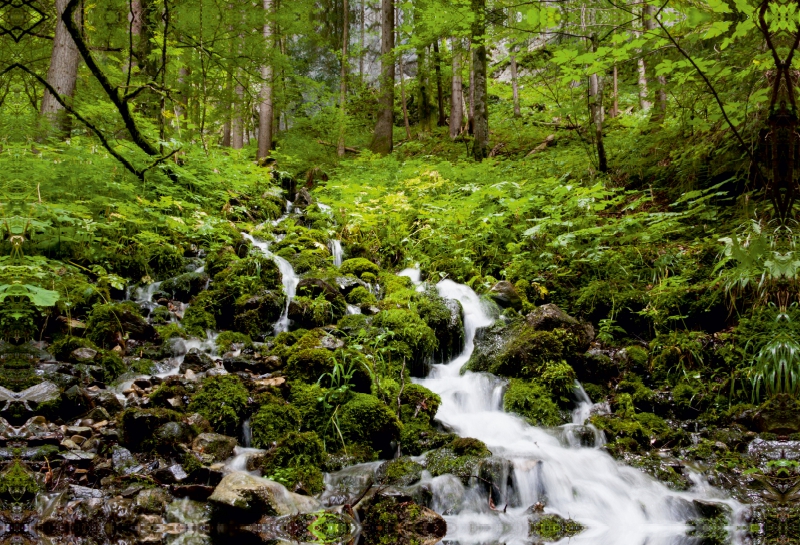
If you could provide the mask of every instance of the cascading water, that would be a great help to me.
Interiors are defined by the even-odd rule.
[[[428,378],[415,381],[440,395],[442,400],[436,419],[460,436],[477,438],[486,443],[495,456],[510,461],[509,485],[500,489],[509,505],[496,511],[489,508],[485,492],[480,487],[466,488],[454,477],[447,475],[430,479],[426,483],[433,495],[431,507],[444,514],[448,524],[447,542],[464,545],[475,543],[527,543],[529,538],[525,510],[539,502],[546,504],[546,511],[577,520],[587,529],[571,539],[580,543],[605,544],[684,543],[692,540],[685,535],[686,521],[697,516],[691,500],[713,498],[716,493],[709,487],[692,492],[675,492],[638,470],[618,463],[606,453],[592,445],[588,448],[559,438],[560,431],[530,426],[520,418],[502,411],[503,380],[488,374],[467,372],[461,376],[460,369],[472,355],[476,330],[493,322],[476,293],[466,286],[445,279],[436,286],[441,297],[458,300],[464,309],[465,350],[449,363],[434,366]],[[579,403],[570,426],[583,426],[593,406],[581,387],[577,392]],[[716,496],[716,500],[736,507],[735,502]]]
[[[244,238],[248,240],[263,253],[277,264],[281,274],[286,300],[284,309],[278,321],[275,325],[275,335],[288,330],[289,326],[288,311],[290,302],[294,298],[299,281],[299,277],[290,263],[285,259],[270,252],[269,249],[269,242],[258,240],[246,233],[242,233]]]
[[[343,258],[343,250],[342,245],[340,240],[333,239],[329,241],[329,249],[334,259],[334,265],[337,267],[341,266]]]

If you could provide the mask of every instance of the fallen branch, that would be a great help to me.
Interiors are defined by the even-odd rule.
[[[535,148],[530,151],[526,156],[526,158],[530,157],[539,152],[544,150],[551,145],[552,145],[555,140],[555,134],[551,134],[546,137],[544,141]]]

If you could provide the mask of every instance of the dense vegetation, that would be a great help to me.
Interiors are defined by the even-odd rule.
[[[681,465],[701,466],[707,480],[756,507],[763,540],[798,536],[773,521],[796,515],[789,491],[799,468],[791,452],[800,436],[797,401],[800,384],[795,236],[796,78],[791,68],[799,34],[793,4],[764,0],[613,4],[594,1],[532,4],[498,0],[330,1],[109,0],[96,4],[29,0],[0,8],[1,20],[14,25],[0,43],[0,101],[3,240],[0,261],[1,387],[18,394],[1,411],[9,426],[27,426],[43,446],[7,456],[0,492],[19,504],[15,491],[61,490],[69,484],[119,492],[138,485],[136,505],[163,502],[160,492],[242,508],[220,492],[223,467],[237,443],[264,449],[246,467],[302,496],[320,495],[325,474],[362,462],[386,460],[375,475],[381,486],[411,486],[424,474],[453,474],[465,483],[486,472],[487,445],[444,429],[435,420],[441,398],[412,380],[459,354],[464,344],[462,308],[436,292],[435,283],[448,278],[476,290],[498,321],[481,333],[465,370],[507,378],[503,407],[538,427],[569,423],[577,379],[594,402],[609,404],[589,419],[605,435],[607,452],[681,491],[692,486]],[[377,494],[360,512],[367,530],[420,519],[441,530],[432,511]],[[319,541],[340,538],[347,522],[319,509],[302,524]],[[244,502],[272,516],[287,515],[258,493]],[[708,539],[726,539],[717,512],[700,529]],[[287,265],[300,277],[294,296],[286,291]],[[572,524],[541,519],[534,534],[555,523],[555,537]],[[423,287],[396,272],[419,268]],[[26,481],[29,466],[48,476],[39,484]],[[387,543],[375,530],[367,542]]]

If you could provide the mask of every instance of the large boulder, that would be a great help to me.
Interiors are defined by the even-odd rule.
[[[209,456],[215,461],[223,461],[231,456],[237,444],[237,440],[235,438],[215,433],[202,433],[195,438],[192,445],[192,449],[196,452]]]
[[[489,295],[501,308],[512,308],[516,310],[521,310],[523,305],[522,299],[517,291],[515,285],[508,281],[498,281],[490,290]]]
[[[282,485],[274,481],[254,476],[244,472],[232,472],[224,476],[209,498],[212,503],[239,511],[271,516],[280,516],[314,512],[320,509],[321,505],[316,499],[290,492]]]

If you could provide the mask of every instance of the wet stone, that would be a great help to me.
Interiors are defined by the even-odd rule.
[[[191,449],[201,454],[210,456],[216,461],[223,461],[231,456],[237,444],[236,438],[214,433],[202,433],[195,438]]]
[[[81,362],[92,361],[95,359],[98,353],[96,350],[86,347],[82,347],[76,349],[72,351],[70,355],[73,360]]]
[[[168,467],[159,469],[154,473],[154,477],[159,481],[165,484],[171,484],[178,483],[186,479],[188,475],[180,464],[175,464]]]
[[[144,468],[133,456],[129,450],[118,446],[114,446],[112,454],[112,465],[116,473],[120,475],[130,475],[143,472]]]

